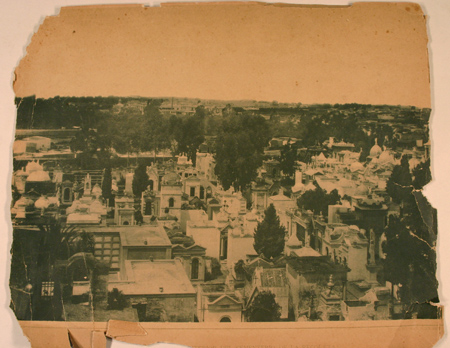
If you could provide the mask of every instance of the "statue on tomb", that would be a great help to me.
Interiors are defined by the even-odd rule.
[[[329,280],[327,284],[328,289],[327,294],[329,296],[331,295],[335,285],[333,279],[333,275],[331,274],[329,278]]]
[[[76,180],[73,185],[74,200],[78,200],[80,197],[80,191],[81,187],[79,186],[81,186]]]

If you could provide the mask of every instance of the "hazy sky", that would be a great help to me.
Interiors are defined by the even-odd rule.
[[[250,99],[285,102],[320,103],[359,103],[415,105],[421,107],[430,107],[430,100],[426,24],[420,7],[409,4],[355,4],[349,7],[326,8],[288,7],[265,5],[223,4],[173,5],[157,8],[144,8],[140,6],[116,6],[63,8],[59,16],[47,18],[32,39],[28,49],[28,54],[20,63],[14,88],[18,97],[34,94],[39,97],[96,95],[137,96],[164,96],[195,97],[205,99]]]

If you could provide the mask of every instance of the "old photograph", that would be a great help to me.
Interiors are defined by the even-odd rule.
[[[96,346],[95,337],[105,344],[106,337],[141,344],[169,342],[197,348],[337,348],[376,342],[382,346],[430,348],[443,334],[440,257],[437,206],[427,191],[436,174],[434,122],[437,116],[431,97],[427,21],[421,6],[410,3],[357,3],[346,6],[325,7],[240,2],[187,4],[82,6],[64,7],[41,21],[14,73],[14,139],[10,144],[8,228],[11,235],[7,286],[10,317],[36,348],[63,344],[68,347]]]
[[[20,320],[106,321],[110,319],[159,322],[236,322],[378,320],[416,318],[430,319],[439,317],[435,251],[436,233],[435,212],[419,191],[431,180],[428,123],[431,109],[408,106],[345,104],[295,104],[248,100],[228,101],[181,98],[57,97],[46,99],[27,97],[16,99],[17,121],[14,161],[12,216],[14,227],[10,284],[13,310]]]

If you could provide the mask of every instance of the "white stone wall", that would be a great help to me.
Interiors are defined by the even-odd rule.
[[[348,255],[348,267],[352,270],[348,274],[348,281],[367,280],[369,275],[369,273],[366,267],[367,261],[367,248],[362,248],[358,249],[350,248]]]
[[[228,317],[231,321],[232,322],[241,322],[241,312],[240,310],[230,311],[232,310],[226,311],[212,311],[206,310],[204,314],[204,322],[220,322],[221,318]]]
[[[235,263],[241,259],[245,261],[247,254],[254,254],[256,253],[253,246],[254,242],[254,238],[251,236],[233,236],[230,228],[228,236],[228,247],[227,264],[228,268],[232,269]]]
[[[199,245],[206,248],[206,256],[213,257],[219,259],[220,257],[220,231],[216,227],[205,225],[207,226],[197,226],[192,223],[188,222],[186,230],[186,234],[193,237],[197,245]]]

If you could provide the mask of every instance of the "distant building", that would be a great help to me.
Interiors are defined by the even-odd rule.
[[[219,259],[221,254],[222,245],[221,244],[221,235],[220,231],[216,226],[216,224],[212,221],[207,220],[205,221],[188,221],[186,225],[186,235],[191,236],[195,241],[199,245],[206,248],[206,256],[215,257],[213,258]]]
[[[180,216],[182,193],[182,184],[179,176],[176,173],[172,172],[167,174],[163,177],[161,182],[160,205],[160,212],[159,216],[171,215],[175,217],[179,220]]]
[[[94,255],[97,260],[105,262],[110,265],[111,270],[123,272],[124,270],[125,261],[134,260],[149,260],[172,259],[172,245],[166,233],[162,227],[158,225],[143,225],[141,226],[90,226],[84,227],[84,231],[93,233],[95,242],[94,247]]]
[[[221,193],[221,200],[224,211],[231,215],[233,218],[237,217],[246,213],[247,209],[247,200],[243,197],[241,192],[232,192],[229,190]]]
[[[268,205],[273,204],[276,210],[276,212],[280,219],[280,223],[287,229],[289,229],[290,218],[286,214],[286,212],[297,208],[297,203],[295,199],[288,197],[284,194],[281,188],[277,195],[271,196],[268,199]]]
[[[186,247],[180,244],[173,245],[172,252],[172,258],[180,260],[184,267],[186,273],[191,282],[194,283],[205,281],[206,262],[205,260],[206,248],[200,246],[196,244]]]
[[[350,269],[348,276],[348,281],[355,281],[368,280],[369,276],[369,273],[366,268],[367,262],[367,252],[369,242],[366,236],[355,226],[349,226],[341,224],[328,224],[325,230],[325,234],[322,238],[322,248],[321,253],[327,256],[336,263],[346,266]]]
[[[89,172],[86,176],[84,183],[84,192],[82,197],[73,201],[71,206],[66,209],[67,220],[67,224],[72,225],[84,225],[106,223],[107,208],[106,207],[101,200],[102,191],[99,185],[97,184],[92,188]],[[66,187],[64,192],[67,196],[67,189],[70,193],[70,187]]]
[[[277,178],[281,177],[280,161],[273,159],[269,159],[271,160],[264,161],[263,166],[268,176],[272,178]]]
[[[198,223],[205,222],[209,219],[208,218],[207,214],[204,210],[198,209],[188,209],[186,210],[181,210],[180,223],[181,230],[185,233],[186,233],[187,223],[191,221]]]
[[[254,237],[255,229],[258,223],[258,216],[254,213],[249,213],[244,216],[242,223],[238,225],[233,228],[228,229],[227,242],[228,251],[227,254],[227,265],[229,269],[232,269],[236,263],[240,260],[245,260],[247,255],[255,253],[254,246],[253,248],[254,241]]]
[[[13,147],[13,151],[14,155],[17,155],[27,153],[34,153],[38,151],[42,152],[47,151],[51,148],[51,144],[52,142],[50,138],[39,136],[30,136],[32,137],[27,137],[20,140],[15,140]]]
[[[390,314],[389,312],[391,308],[390,303],[391,296],[389,288],[384,287],[376,287],[366,292],[366,294],[357,300],[345,300],[341,302],[341,310],[344,320],[348,321],[371,320],[385,320],[390,319]]]
[[[207,153],[197,152],[196,157],[196,169],[207,179],[205,180],[210,180],[214,181],[218,179],[217,178],[214,171],[215,169],[215,160],[213,156],[209,153]]]
[[[325,287],[331,274],[335,280],[339,283],[340,294],[336,298],[335,293],[332,298],[325,298],[325,300],[332,300],[334,306],[340,306],[341,300],[345,297],[348,267],[342,265],[336,264],[330,260],[327,256],[322,256],[312,255],[314,256],[292,257],[286,257],[286,275],[289,286],[288,286],[291,300],[290,305],[294,315],[295,322],[301,317],[307,317],[311,314],[311,310],[319,311],[319,307],[323,307],[321,300],[321,292]],[[329,318],[326,303],[323,312],[327,311],[323,320],[341,320],[340,307],[336,317]]]
[[[207,201],[207,198],[211,198],[212,191],[210,183],[205,180],[200,178],[196,175],[192,175],[182,180],[183,186],[183,192],[191,199],[196,197],[203,201]]]
[[[253,208],[259,211],[264,211],[268,206],[269,190],[272,185],[260,176],[256,181],[252,183],[252,189],[251,187],[252,195],[252,200]]]
[[[116,225],[131,226],[135,224],[135,216],[134,199],[131,197],[125,196],[115,198],[115,208],[114,221]]]
[[[116,288],[124,294],[129,300],[133,308],[137,310],[140,321],[148,321],[149,315],[154,320],[159,321],[182,322],[193,322],[196,311],[195,303],[196,301],[196,293],[188,278],[182,265],[179,260],[156,260],[152,261],[146,260],[125,261],[119,279],[108,281],[108,290],[111,291]]]
[[[234,289],[230,289],[224,284],[200,284],[197,289],[197,317],[200,322],[239,322],[243,321],[242,317],[243,301],[235,295]]]
[[[355,215],[356,219],[356,223],[355,223],[358,227],[367,231],[373,230],[375,233],[375,242],[376,252],[375,256],[377,260],[379,258],[380,240],[381,236],[384,231],[384,229],[387,225],[387,218],[388,208],[386,204],[384,204],[384,200],[378,197],[370,196],[369,197],[361,199],[356,200],[356,204],[354,204]]]

